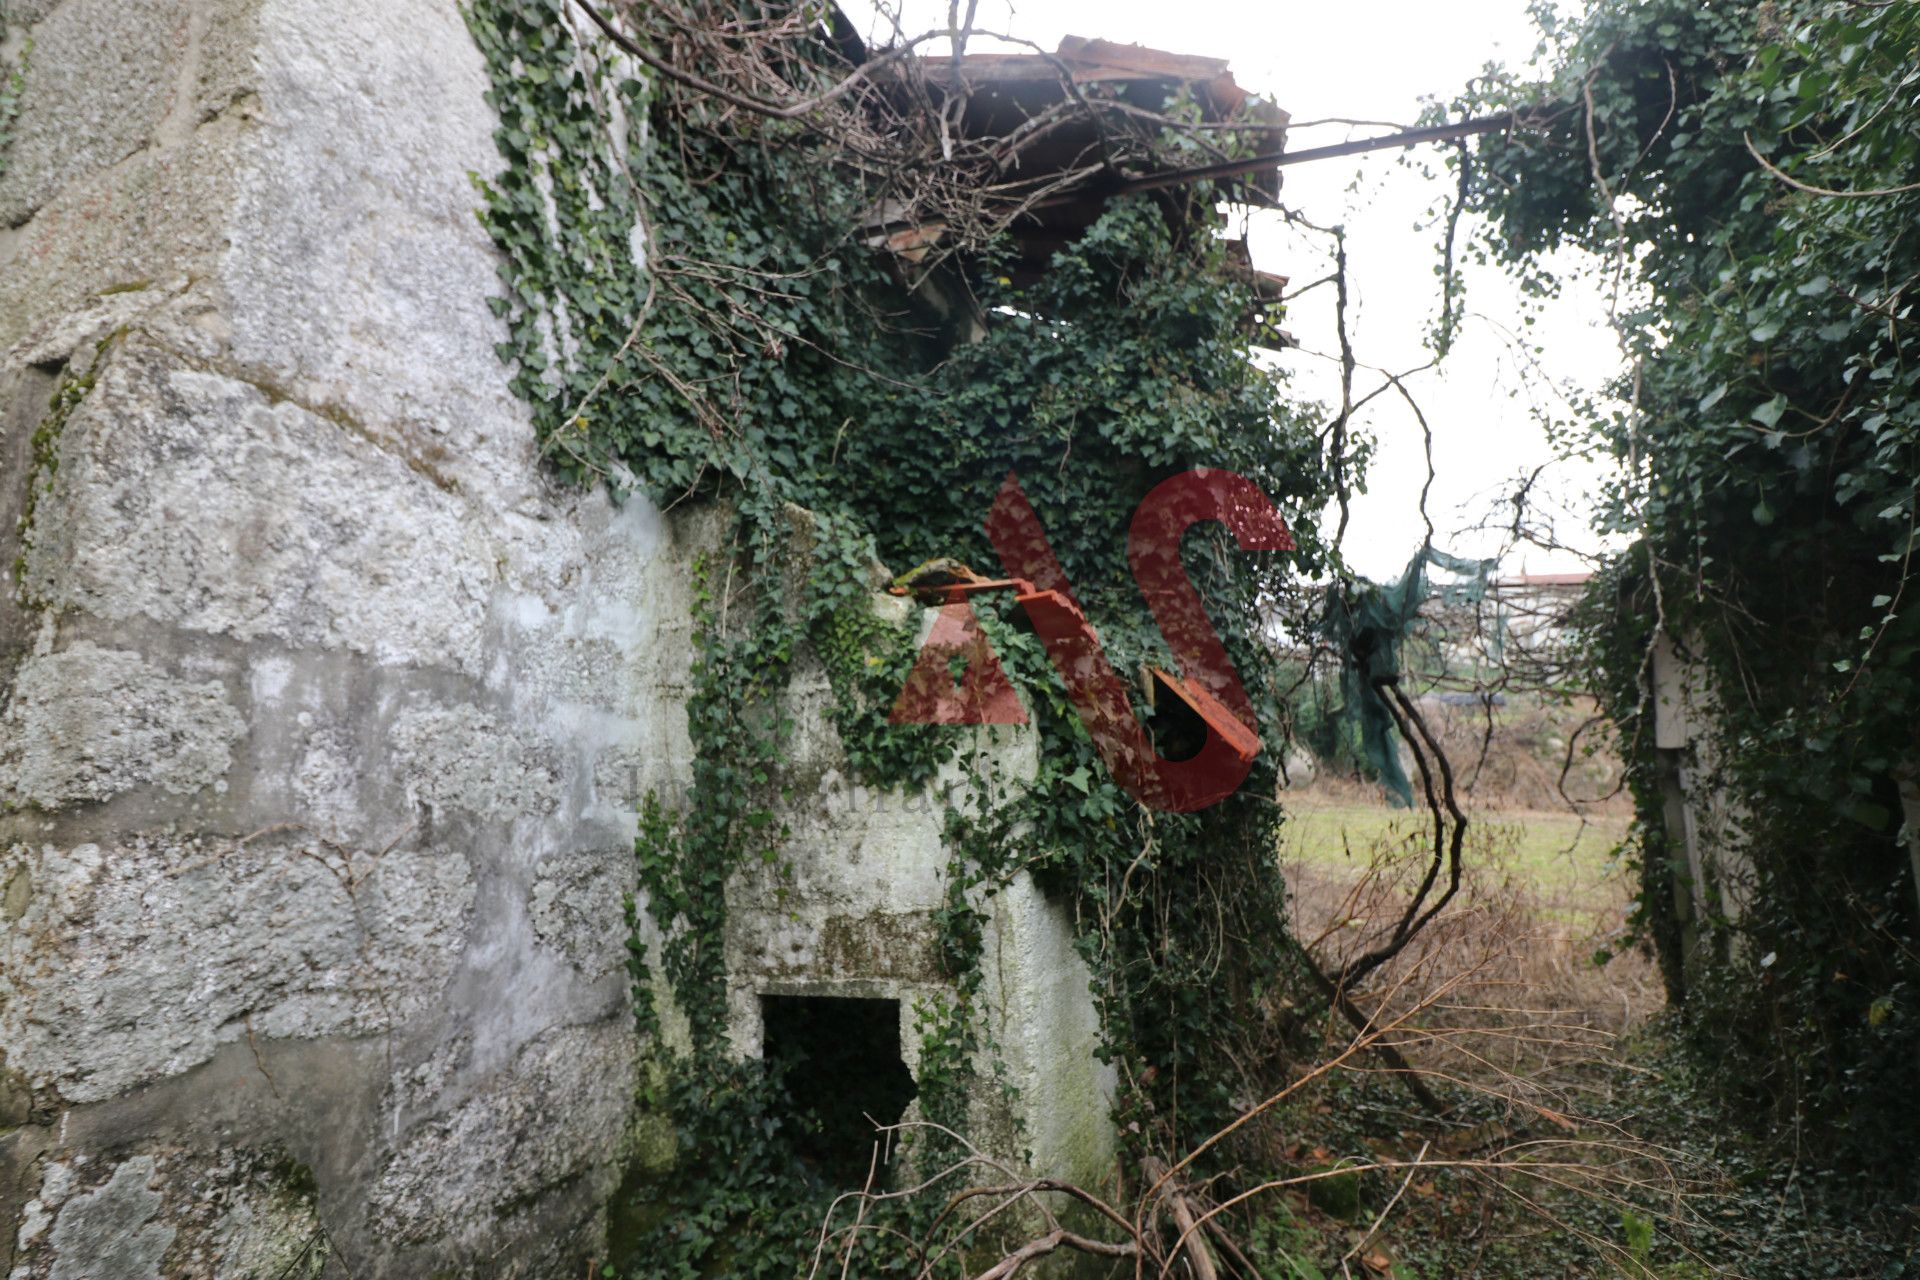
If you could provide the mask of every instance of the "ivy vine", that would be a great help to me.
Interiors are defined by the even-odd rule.
[[[569,478],[641,493],[660,506],[715,502],[732,514],[723,548],[700,566],[689,726],[695,752],[685,809],[647,800],[637,846],[641,893],[628,906],[636,1015],[664,1064],[682,1163],[656,1197],[671,1206],[638,1248],[648,1274],[790,1275],[830,1190],[814,1184],[783,1143],[807,1119],[782,1108],[777,1065],[732,1062],[725,1046],[724,885],[741,865],[783,860],[783,689],[803,648],[822,660],[834,688],[833,722],[857,778],[871,786],[922,787],[955,753],[960,731],[885,722],[913,655],[913,635],[872,611],[875,560],[903,567],[939,554],[993,567],[981,522],[1004,475],[1017,472],[1117,670],[1170,661],[1126,565],[1125,532],[1136,504],[1159,479],[1200,464],[1244,473],[1287,511],[1303,551],[1286,559],[1242,554],[1204,529],[1190,536],[1184,557],[1263,720],[1277,739],[1282,708],[1261,630],[1274,602],[1331,559],[1313,519],[1330,497],[1321,441],[1274,371],[1250,359],[1246,321],[1254,299],[1214,235],[1210,188],[1120,199],[1035,282],[1015,283],[990,245],[959,268],[989,325],[974,335],[912,298],[857,231],[876,193],[859,166],[840,163],[805,123],[745,116],[672,84],[645,82],[552,0],[474,0],[467,18],[489,67],[502,169],[480,181],[483,221],[502,254],[503,357],[550,459]],[[1015,629],[1002,601],[980,609],[1040,740],[1038,779],[948,816],[949,882],[936,924],[951,995],[920,1008],[922,1111],[961,1132],[978,1063],[995,1055],[980,1011],[982,926],[991,895],[1027,869],[1075,913],[1134,1145],[1173,1150],[1233,1114],[1235,1046],[1260,1033],[1247,1011],[1285,967],[1272,766],[1263,761],[1236,798],[1197,815],[1143,812],[1111,780],[1037,641]],[[658,1035],[652,965],[687,1018],[692,1045],[677,1058]],[[823,49],[792,50],[796,78],[829,73]],[[891,1274],[916,1260],[873,1255],[859,1273]],[[638,942],[643,911],[662,940],[656,957]],[[627,14],[647,41],[644,6]],[[927,1213],[911,1200],[885,1212]]]
[[[1605,0],[1572,22],[1540,7],[1546,77],[1490,75],[1460,105],[1471,111],[1549,103],[1536,127],[1485,143],[1470,181],[1472,205],[1491,219],[1482,254],[1508,262],[1539,295],[1556,289],[1567,245],[1585,250],[1618,300],[1615,321],[1634,372],[1616,388],[1618,410],[1574,427],[1573,445],[1599,444],[1621,464],[1604,498],[1604,527],[1635,542],[1598,581],[1588,604],[1592,666],[1631,755],[1645,882],[1640,915],[1690,1027],[1741,1111],[1910,1180],[1920,1082],[1920,913],[1901,835],[1898,772],[1920,760],[1920,599],[1914,579],[1920,487],[1920,355],[1911,344],[1920,267],[1920,5],[1777,0],[1701,5],[1672,0]],[[1738,860],[1752,864],[1745,906],[1715,905],[1695,964],[1684,963],[1674,894],[1688,892],[1686,858],[1665,838],[1662,769],[1652,730],[1647,650],[1661,631],[1710,672],[1718,696],[1708,727],[1709,785],[1740,815]]]

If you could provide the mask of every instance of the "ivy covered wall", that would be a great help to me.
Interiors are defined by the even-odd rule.
[[[1189,537],[1184,560],[1275,742],[1281,691],[1260,638],[1264,611],[1329,562],[1314,520],[1331,495],[1319,438],[1271,368],[1251,358],[1246,320],[1254,299],[1212,231],[1215,192],[1205,187],[1117,200],[1035,280],[1017,284],[990,243],[955,265],[985,327],[955,321],[910,291],[860,232],[878,187],[806,122],[763,118],[637,69],[549,0],[485,0],[469,18],[491,68],[504,172],[486,183],[486,224],[504,255],[506,359],[557,466],[575,478],[637,489],[659,505],[720,502],[733,520],[727,551],[703,565],[692,692],[693,788],[658,800],[643,823],[634,969],[643,1031],[683,1015],[686,1035],[656,1040],[657,1103],[679,1130],[680,1165],[658,1184],[671,1210],[634,1213],[632,1257],[736,1274],[788,1274],[833,1193],[789,1153],[779,1073],[728,1051],[726,947],[739,878],[796,860],[785,687],[817,668],[854,784],[913,790],[956,761],[963,731],[885,723],[918,636],[873,610],[871,563],[902,569],[939,556],[998,572],[982,523],[1008,471],[1018,474],[1116,670],[1172,664],[1126,564],[1127,522],[1156,482],[1197,465],[1245,474],[1284,510],[1302,547],[1295,555],[1239,553],[1216,526]],[[1250,1010],[1290,964],[1273,842],[1278,820],[1270,753],[1233,799],[1195,815],[1143,810],[1112,781],[1035,637],[1016,629],[1007,603],[982,600],[982,622],[1017,683],[1036,737],[1032,779],[980,789],[948,814],[944,902],[934,917],[944,993],[922,1003],[917,1051],[922,1113],[965,1134],[978,1081],[997,1062],[983,957],[998,901],[1031,880],[1071,922],[1099,1015],[1098,1056],[1112,1066],[1127,1163],[1211,1134],[1247,1088],[1235,1051],[1265,1034]],[[805,42],[783,52],[797,85],[830,83],[838,64]],[[910,1253],[863,1236],[863,1274],[915,1266]],[[787,552],[793,510],[808,512],[808,554],[797,573]],[[669,40],[640,5],[620,12],[636,41]],[[939,1159],[947,1140],[923,1133],[910,1142]],[[1269,1044],[1239,1061],[1272,1063]]]
[[[1920,618],[1913,591],[1920,452],[1920,367],[1912,341],[1920,262],[1919,10],[1912,4],[1768,3],[1607,3],[1570,22],[1541,9],[1549,82],[1495,76],[1461,104],[1470,109],[1547,104],[1532,127],[1481,147],[1474,203],[1492,219],[1488,249],[1550,295],[1564,245],[1582,247],[1617,293],[1616,323],[1632,368],[1588,437],[1620,464],[1603,498],[1606,529],[1632,539],[1589,600],[1592,662],[1631,755],[1645,882],[1641,913],[1692,1031],[1743,1109],[1838,1146],[1859,1162],[1911,1178],[1920,1065],[1920,896],[1902,830],[1901,786],[1920,752]],[[1700,812],[1737,813],[1726,854],[1739,904],[1695,882],[1681,825],[1662,816],[1666,786],[1679,768],[1693,770]],[[1663,759],[1654,703],[1655,645],[1693,668],[1712,690],[1696,753]],[[1694,967],[1681,963],[1685,921],[1673,907],[1692,896],[1701,903]]]

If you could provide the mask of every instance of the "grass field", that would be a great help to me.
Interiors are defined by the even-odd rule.
[[[1613,851],[1626,830],[1626,818],[1607,814],[1586,821],[1568,812],[1469,811],[1468,855],[1498,866],[1542,897],[1571,905],[1578,903],[1614,876]],[[1356,873],[1364,870],[1377,854],[1420,857],[1431,847],[1432,831],[1427,812],[1348,802],[1324,802],[1307,795],[1284,798],[1286,819],[1281,838],[1283,859],[1328,871],[1348,866]]]

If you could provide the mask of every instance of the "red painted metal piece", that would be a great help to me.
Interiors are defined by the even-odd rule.
[[[1151,614],[1180,665],[1184,679],[1165,683],[1176,699],[1208,729],[1197,755],[1164,759],[1132,709],[1127,687],[1106,659],[1096,633],[1073,602],[1066,576],[1016,478],[1009,474],[987,518],[987,533],[1009,575],[1031,579],[1040,589],[1020,596],[1088,731],[1116,780],[1134,797],[1152,808],[1187,813],[1231,796],[1245,778],[1259,747],[1252,705],[1178,558],[1181,536],[1192,524],[1220,520],[1244,549],[1291,549],[1292,538],[1271,502],[1245,478],[1212,469],[1197,469],[1161,481],[1140,505],[1129,533],[1128,557]]]
[[[1198,685],[1191,684],[1159,668],[1149,668],[1150,675],[1224,740],[1238,760],[1249,765],[1259,753],[1262,743],[1258,735],[1215,698]]]
[[[925,600],[937,598],[949,604],[963,602],[971,595],[994,590],[1011,590],[1017,593],[1034,591],[1033,584],[1023,579],[986,579],[976,577],[966,581],[922,587],[908,586],[896,586],[889,588],[889,593],[898,596],[916,595]]]
[[[1090,623],[1074,603],[1056,591],[1026,591],[1015,598],[1024,607],[1037,635],[1051,648],[1076,657],[1095,651],[1099,643]],[[1159,668],[1149,668],[1152,675],[1226,743],[1238,760],[1249,765],[1261,749],[1261,739],[1219,700],[1201,688]]]
[[[1026,724],[1028,717],[1011,682],[964,598],[941,605],[932,627],[889,717],[891,723],[974,724]],[[951,667],[956,658],[964,660],[964,671],[957,685]]]
[[[987,532],[1010,577],[988,580],[951,561],[928,564],[951,581],[899,586],[893,592],[941,602],[939,616],[892,717],[895,722],[1024,723],[1026,718],[967,601],[984,591],[1011,590],[1065,684],[1078,713],[1117,781],[1145,805],[1169,811],[1192,811],[1216,803],[1239,789],[1262,745],[1254,727],[1254,709],[1180,561],[1181,536],[1195,523],[1220,521],[1243,549],[1288,550],[1295,546],[1286,524],[1263,493],[1244,477],[1212,469],[1196,469],[1162,481],[1141,504],[1129,532],[1128,557],[1148,607],[1184,676],[1152,668],[1143,691],[1155,706],[1161,688],[1178,707],[1158,745],[1133,711],[1128,690],[1105,656],[1097,633],[1071,595],[1067,579],[1017,481],[1010,473],[986,521]],[[1186,754],[1180,739],[1191,738],[1195,721],[1205,729],[1195,754]],[[964,683],[955,688],[952,672],[956,658],[966,659]],[[1163,743],[1181,753],[1173,760],[1159,754]]]

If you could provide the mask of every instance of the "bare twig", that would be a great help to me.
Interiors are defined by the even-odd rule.
[[[1776,178],[1792,188],[1806,193],[1833,198],[1875,198],[1920,191],[1920,181],[1895,187],[1866,190],[1839,190],[1821,187],[1806,183],[1789,175],[1770,162],[1756,149],[1749,133],[1743,133],[1743,140],[1748,151],[1759,164]]]

